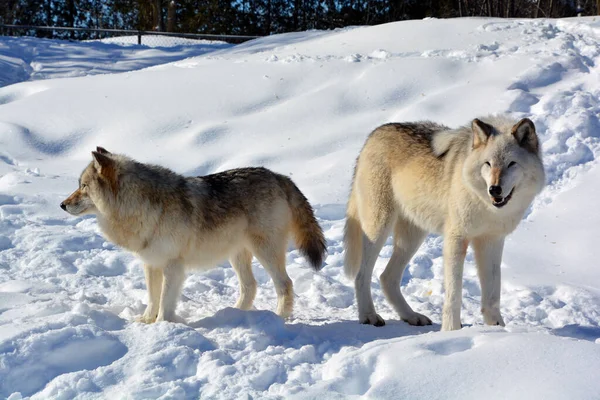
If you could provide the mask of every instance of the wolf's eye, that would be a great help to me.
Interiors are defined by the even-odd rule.
[[[87,187],[87,184],[82,183],[81,185],[81,189],[83,189]]]
[[[508,168],[512,167],[512,166],[516,165],[516,162],[512,161],[508,164]]]
[[[491,164],[490,163],[486,161],[484,164],[485,165],[489,167],[491,167]]]

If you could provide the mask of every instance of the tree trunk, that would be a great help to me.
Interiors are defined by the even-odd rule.
[[[75,27],[76,12],[75,1],[76,0],[67,0],[66,3],[66,13],[65,18],[66,26],[71,27]],[[75,39],[75,33],[76,32],[72,31],[68,34],[71,39]]]
[[[176,10],[176,0],[171,0],[169,3],[168,7],[167,22],[167,32],[174,32],[175,28]]]
[[[9,14],[7,17],[8,24],[15,24],[16,20],[16,17],[19,3],[17,1],[13,1],[12,4],[10,1],[8,6],[9,10]]]
[[[164,32],[163,14],[162,7],[162,0],[154,0],[153,4],[154,18],[154,30],[162,32],[163,30]]]
[[[272,26],[272,2],[273,1],[269,0],[267,2],[267,11],[266,26],[267,30],[266,34],[269,35],[271,34]]]
[[[51,3],[52,2],[48,1],[46,3],[46,25],[49,26],[53,26],[54,24],[52,20],[52,10]],[[53,33],[50,34],[50,35],[51,36]]]
[[[302,24],[301,30],[306,30],[307,28],[307,9],[306,4],[303,4],[302,11]]]
[[[293,20],[293,27],[294,31],[298,31],[299,30],[298,21],[299,18],[300,0],[294,0]]]
[[[514,0],[507,0],[506,14],[506,18],[512,18],[514,15]]]

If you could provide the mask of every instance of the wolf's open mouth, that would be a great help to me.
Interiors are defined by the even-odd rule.
[[[500,208],[507,204],[510,199],[512,198],[512,193],[513,195],[514,187],[509,194],[505,197],[492,197],[492,203],[496,208]]]

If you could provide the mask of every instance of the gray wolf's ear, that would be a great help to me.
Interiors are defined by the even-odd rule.
[[[98,146],[96,149],[97,152],[103,154],[112,154],[109,151],[102,147]]]
[[[512,127],[511,133],[518,142],[520,146],[533,153],[537,153],[539,149],[539,144],[534,124],[530,119],[524,118]]]
[[[485,123],[478,119],[474,119],[472,122],[473,140],[473,148],[476,148],[480,146],[485,144],[489,138],[493,133],[493,127],[490,125]]]
[[[99,173],[101,173],[102,175],[103,171],[105,171],[109,169],[112,169],[114,165],[114,161],[106,154],[100,152],[94,151],[92,151],[92,155],[94,159],[94,164]]]

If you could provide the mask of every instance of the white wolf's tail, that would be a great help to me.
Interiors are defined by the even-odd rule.
[[[359,272],[362,259],[362,231],[359,219],[357,206],[354,199],[354,194],[351,193],[347,207],[345,228],[344,233],[344,245],[345,249],[344,268],[344,272],[348,278],[354,279]]]
[[[326,242],[323,232],[314,215],[313,209],[304,195],[290,179],[284,176],[280,175],[280,182],[286,193],[292,214],[292,231],[296,245],[302,254],[316,271],[320,270],[323,266],[324,257],[326,253]]]

